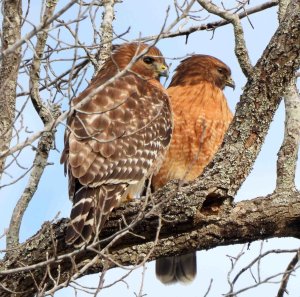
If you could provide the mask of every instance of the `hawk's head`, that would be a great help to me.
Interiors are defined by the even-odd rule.
[[[181,85],[191,85],[199,83],[199,81],[207,81],[215,85],[223,90],[227,86],[234,88],[235,84],[231,76],[231,71],[229,67],[224,63],[220,60],[212,56],[206,55],[197,54],[187,58],[185,60],[181,61],[180,65],[176,68],[176,72],[171,82],[170,86]]]
[[[136,61],[131,66],[129,71],[131,71],[146,78],[153,78],[158,79],[162,76],[168,76],[168,67],[162,54],[159,49],[154,46],[150,46],[144,43],[139,43],[127,43],[120,45],[116,46],[112,54],[109,62],[114,64],[119,70],[123,69],[129,64],[138,56],[142,53],[144,54]]]

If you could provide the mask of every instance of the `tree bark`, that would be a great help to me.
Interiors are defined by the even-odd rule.
[[[190,195],[180,195],[163,205],[162,216],[168,219],[168,223],[164,223],[160,231],[160,238],[148,260],[154,260],[160,257],[176,255],[204,249],[210,249],[218,246],[251,242],[256,240],[277,237],[291,237],[300,238],[300,193],[279,193],[268,196],[244,201],[235,204],[225,203],[219,208],[218,212],[213,212],[209,214],[190,205]],[[55,279],[59,268],[60,274],[59,282],[63,282],[69,279],[75,271],[73,269],[72,261],[76,262],[78,270],[96,255],[91,251],[85,250],[78,253],[64,243],[64,233],[68,223],[67,219],[63,219],[53,224],[45,223],[42,229],[34,236],[16,250],[14,254],[0,262],[0,293],[1,297],[16,296],[32,296],[37,292],[36,283],[41,289],[46,283],[49,290],[52,284],[47,271],[51,271],[51,276]],[[111,258],[121,265],[138,265],[154,246],[153,240],[157,231],[158,217],[154,214],[140,221],[132,231],[139,236],[127,235],[120,240],[115,242],[114,246],[109,249]],[[133,202],[126,206],[116,209],[113,213],[109,223],[102,233],[103,237],[113,236],[120,229],[120,217],[124,216],[128,222],[140,211],[141,202]],[[117,265],[100,259],[96,264],[89,268],[84,274],[88,274],[102,271],[104,262],[107,268],[112,268]],[[164,189],[159,195],[169,194],[168,189]],[[21,267],[13,272],[8,270]],[[20,294],[12,294],[13,290]],[[10,292],[3,289],[8,288]]]
[[[1,113],[0,120],[0,152],[7,150],[11,140],[13,127],[13,123],[15,116],[16,86],[21,54],[21,48],[18,48],[17,50],[3,57],[1,62],[0,77],[0,109]],[[3,0],[2,6],[3,16],[4,17],[2,31],[3,33],[1,43],[2,41],[2,52],[21,38],[21,28],[22,6],[22,0]],[[5,157],[0,160],[0,180],[3,172],[5,161]]]

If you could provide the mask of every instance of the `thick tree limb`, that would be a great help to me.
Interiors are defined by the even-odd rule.
[[[13,122],[15,115],[15,108],[16,90],[18,73],[20,61],[20,56],[21,50],[17,48],[15,51],[4,57],[1,62],[0,75],[0,109],[1,113],[0,122],[0,153],[8,148],[11,140],[13,127]],[[2,37],[1,41],[2,47],[1,51],[5,51],[9,47],[20,39],[21,33],[22,0],[4,0],[2,3],[2,11],[4,16],[2,30]],[[0,159],[0,180],[3,172],[5,162],[5,158]]]
[[[291,196],[283,193],[240,202],[234,205],[224,204],[217,213],[211,213],[207,215],[206,211],[199,210],[194,206],[189,206],[191,197],[187,195],[179,195],[162,208],[163,217],[173,221],[164,224],[161,230],[161,237],[149,259],[153,260],[163,256],[169,256],[204,249],[209,249],[217,246],[251,242],[255,240],[276,237],[283,237],[290,236],[300,238],[300,193],[295,193]],[[13,295],[0,288],[0,296],[32,296],[34,288],[32,274],[37,283],[41,285],[48,282],[46,270],[48,264],[54,276],[59,262],[60,272],[60,282],[66,281],[71,275],[72,267],[71,258],[78,263],[78,268],[88,260],[93,258],[95,254],[91,252],[74,253],[71,248],[66,246],[64,242],[64,232],[68,221],[64,219],[55,224],[45,224],[41,231],[33,238],[16,250],[16,254],[0,264],[0,283],[5,287],[13,291],[22,291],[31,290],[30,294]],[[124,237],[110,249],[110,256],[113,260],[121,265],[134,265],[142,261],[152,247],[157,227],[157,216],[153,215],[139,223],[133,231],[140,237],[129,235]],[[108,226],[102,231],[107,237],[114,234],[119,230],[120,218],[123,214],[129,221],[139,210],[141,203],[135,202],[114,211]],[[85,273],[91,273],[102,270],[103,261],[99,260]],[[168,188],[160,192],[161,197],[168,192]],[[179,204],[187,206],[183,209],[178,208]],[[116,267],[111,262],[108,268]],[[33,265],[29,273],[28,265]],[[51,239],[56,237],[55,245]],[[66,255],[58,259],[57,255]],[[36,264],[47,260],[44,264]],[[54,251],[57,256],[53,258]],[[17,267],[21,269],[13,270]]]
[[[284,93],[285,113],[285,126],[284,139],[278,154],[277,166],[277,170],[276,191],[281,191],[289,189],[292,190],[296,190],[295,180],[296,170],[296,166],[299,148],[300,138],[300,96],[297,87],[295,78],[290,84],[287,88],[285,95]],[[280,23],[284,18],[290,0],[280,0],[279,3],[279,10],[278,17]]]

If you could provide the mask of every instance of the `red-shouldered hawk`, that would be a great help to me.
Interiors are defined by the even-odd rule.
[[[168,96],[165,90],[159,82],[159,77],[167,74],[168,68],[160,51],[155,47],[150,47],[144,44],[128,43],[116,47],[116,48],[87,88],[72,102],[73,106],[83,100],[97,88],[128,66],[134,57],[147,49],[145,55],[140,58],[120,77],[116,79],[92,97],[90,101],[74,111],[67,119],[67,127],[65,135],[65,147],[60,161],[65,164],[65,169],[69,177],[69,195],[74,204],[70,216],[71,220],[66,233],[66,243],[78,246],[87,243],[98,234],[109,214],[120,202],[123,197],[131,196],[142,190],[145,179],[153,174],[160,166],[166,150],[170,142],[172,131],[172,115]]]
[[[190,181],[196,179],[202,172],[205,167],[212,159],[218,148],[222,142],[224,136],[232,119],[232,114],[228,106],[227,101],[223,93],[223,89],[227,86],[234,87],[234,82],[231,77],[231,69],[221,61],[211,56],[205,55],[194,55],[182,61],[178,67],[167,91],[169,95],[174,115],[174,131],[170,146],[165,159],[157,175],[153,176],[152,181],[152,188],[156,190],[166,184],[169,180],[178,179],[186,181]],[[186,255],[162,258],[156,261],[156,272],[157,276],[163,283],[168,284],[173,283],[178,281],[186,283],[191,281],[195,278],[196,272],[196,253],[192,253]]]

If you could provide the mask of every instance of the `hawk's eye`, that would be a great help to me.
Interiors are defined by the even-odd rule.
[[[143,61],[147,64],[152,64],[154,61],[155,60],[151,57],[147,56],[143,58]]]
[[[217,69],[220,74],[224,74],[225,70],[224,68],[219,68]]]

